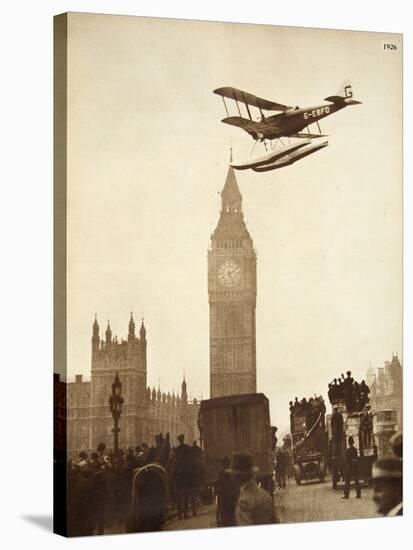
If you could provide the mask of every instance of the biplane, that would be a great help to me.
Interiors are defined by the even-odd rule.
[[[305,139],[307,143],[300,145],[289,145],[280,149],[272,147],[274,151],[269,153],[267,162],[261,162],[257,165],[255,160],[237,165],[233,163],[233,168],[240,169],[251,168],[256,171],[267,171],[291,164],[302,158],[319,150],[328,145],[327,140],[318,146],[307,142],[312,139],[327,137],[322,131],[318,121],[346,107],[362,103],[353,98],[352,85],[347,81],[342,84],[338,93],[324,98],[328,103],[305,108],[295,107],[264,99],[232,87],[224,87],[218,88],[212,92],[222,97],[227,117],[222,122],[242,129],[246,132],[257,142],[263,142],[266,150],[268,141],[277,146],[278,141],[282,142],[282,138],[296,138]],[[230,116],[225,99],[234,100],[239,116]],[[316,124],[317,131],[310,131],[310,125]],[[259,109],[254,118],[252,107]],[[241,105],[245,110],[246,116],[241,113]],[[270,114],[264,114],[267,110]]]

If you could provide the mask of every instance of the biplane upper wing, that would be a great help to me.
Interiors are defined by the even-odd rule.
[[[268,100],[260,98],[250,93],[242,91],[238,89],[231,87],[222,87],[214,90],[213,93],[217,94],[224,98],[226,98],[245,103],[249,105],[257,107],[261,109],[273,111],[288,111],[293,107],[282,104]]]

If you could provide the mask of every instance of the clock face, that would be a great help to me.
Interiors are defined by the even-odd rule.
[[[227,260],[220,265],[218,272],[218,279],[221,285],[227,287],[231,287],[236,286],[239,282],[241,278],[241,269],[239,265],[235,262],[231,260]]]

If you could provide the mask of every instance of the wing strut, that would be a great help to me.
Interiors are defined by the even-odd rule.
[[[238,102],[234,94],[234,98],[237,108],[238,112],[240,117],[242,117],[239,106]]]
[[[228,117],[229,117],[229,113],[226,105],[225,98],[222,96],[221,95],[224,105],[227,116]]]
[[[316,122],[320,135],[321,134],[321,130],[318,120]]]
[[[242,95],[247,112],[250,119],[252,122],[252,118],[250,110],[243,91],[242,93],[241,91]]]

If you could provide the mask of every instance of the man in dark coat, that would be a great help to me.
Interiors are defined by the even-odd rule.
[[[105,521],[105,511],[106,489],[106,483],[105,470],[99,459],[98,452],[91,453],[91,464],[90,464],[93,475],[92,488],[93,501],[90,512],[94,518],[93,522],[96,529],[96,534],[100,535],[104,533]]]
[[[359,481],[358,464],[358,452],[354,445],[354,440],[351,435],[348,439],[349,448],[346,451],[346,469],[345,480],[344,493],[342,497],[344,499],[348,499],[350,492],[350,483],[352,479],[354,479],[356,492],[356,498],[361,498],[361,489]]]
[[[336,399],[343,400],[344,398],[344,383],[343,383],[341,378],[340,377],[337,381],[336,392]]]
[[[333,413],[331,417],[331,425],[333,442],[337,445],[340,445],[343,437],[344,423],[343,417],[336,405],[333,409]]]
[[[178,437],[179,444],[175,449],[175,486],[178,505],[178,515],[181,520],[182,516],[182,513],[184,518],[188,518],[188,506],[189,502],[191,500],[193,515],[196,515],[196,510],[194,494],[194,487],[195,477],[194,466],[190,447],[184,442],[184,434],[180,434]]]
[[[343,380],[342,384],[343,386],[343,396],[346,403],[346,409],[348,413],[354,410],[354,380],[351,375],[351,371],[347,371],[345,379],[342,374]]]
[[[366,405],[361,416],[360,421],[360,434],[363,448],[371,447],[373,432],[373,416],[370,411],[370,406]]]
[[[99,443],[97,447],[97,451],[98,459],[102,467],[106,466],[107,462],[106,445],[102,442],[100,443]]]
[[[338,480],[339,480],[341,467],[344,442],[343,433],[344,435],[344,424],[343,417],[336,405],[333,409],[333,413],[331,419],[332,438],[331,453],[331,463],[333,482],[333,488],[336,489]]]
[[[334,392],[333,385],[334,384],[330,383],[328,385],[328,397],[331,404],[334,398]]]
[[[286,456],[282,449],[278,448],[275,456],[276,460],[275,472],[278,485],[281,488],[286,488],[286,475],[287,465]]]
[[[363,379],[359,387],[360,393],[362,396],[362,403],[364,409],[364,405],[369,402],[369,399],[370,389],[366,383]]]
[[[203,485],[204,476],[203,465],[203,456],[202,449],[198,445],[196,440],[195,440],[190,450],[191,452],[191,458],[193,466],[194,474],[194,493],[195,504],[197,501],[197,499],[201,492]]]
[[[403,490],[402,467],[402,460],[399,458],[390,458],[377,460],[373,465],[372,472],[373,492],[373,499],[376,504],[378,512],[385,516],[403,516]]]
[[[397,432],[391,437],[390,442],[393,452],[395,456],[401,459],[403,458],[403,435],[401,431]]]
[[[261,487],[259,487],[254,479],[254,469],[251,455],[237,454],[232,457],[231,467],[229,471],[233,476],[234,482],[240,485],[240,490],[235,513],[236,523],[238,526],[247,525],[254,525],[275,523],[276,519],[273,502],[271,497],[268,492]]]
[[[236,507],[239,495],[239,484],[236,484],[231,474],[228,470],[231,464],[231,459],[227,456],[221,460],[221,469],[218,474],[216,489],[217,495],[217,509],[216,514],[217,522],[217,526],[227,527],[236,525],[235,514]]]

